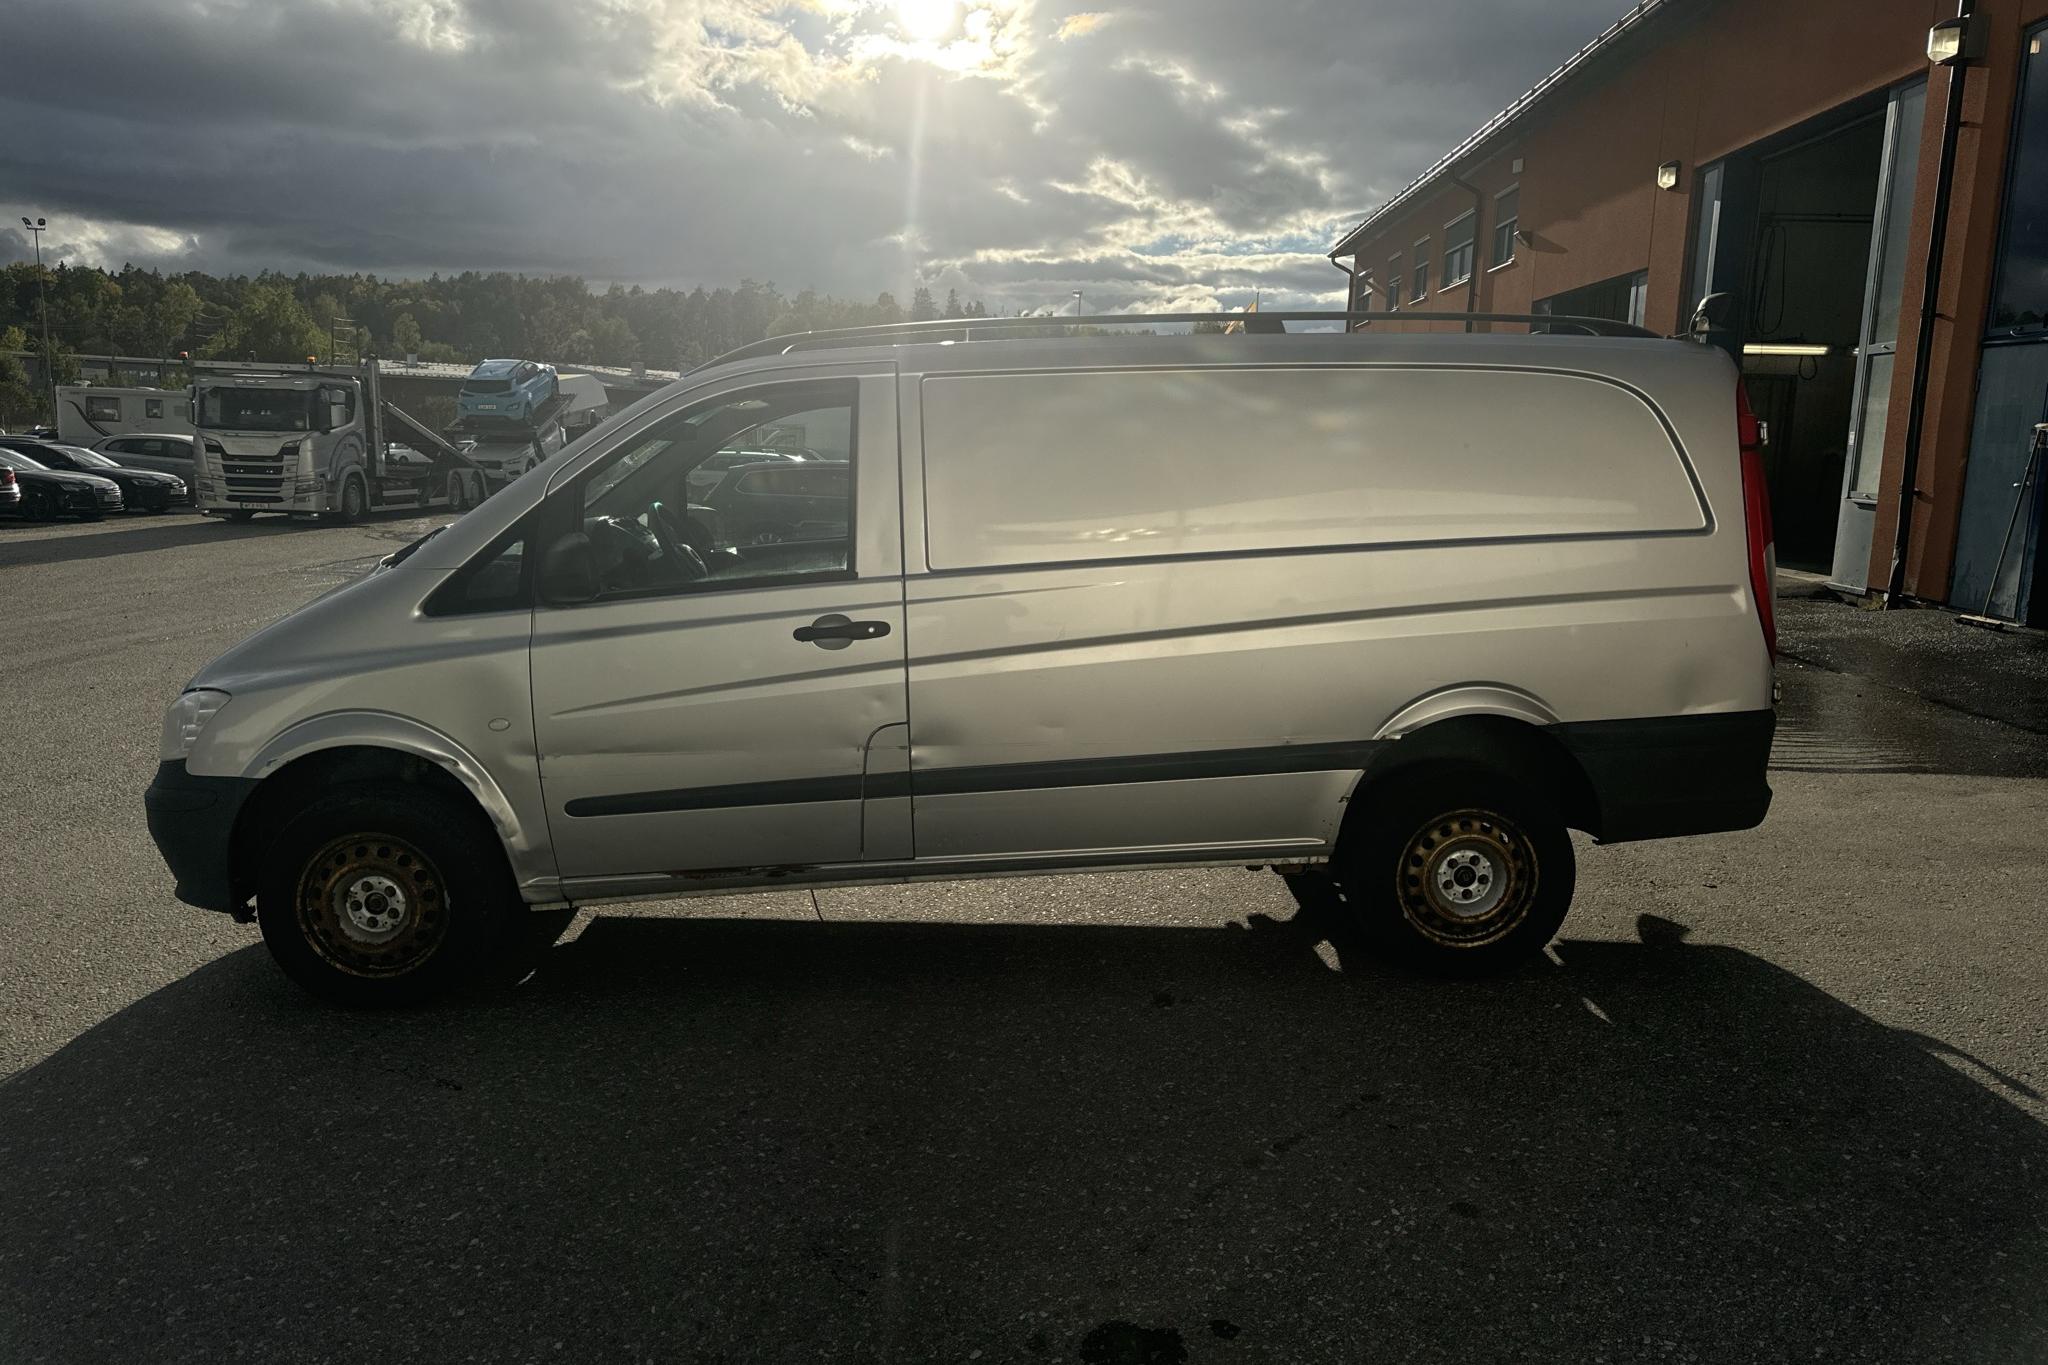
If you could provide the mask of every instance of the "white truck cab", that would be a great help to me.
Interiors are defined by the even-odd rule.
[[[200,510],[244,521],[261,512],[313,514],[352,522],[372,509],[451,507],[459,511],[481,500],[487,492],[481,472],[456,447],[380,397],[378,361],[370,359],[355,367],[278,367],[202,365],[194,378],[194,424],[203,446],[195,467],[195,501]],[[425,458],[394,460],[387,453],[402,443]]]

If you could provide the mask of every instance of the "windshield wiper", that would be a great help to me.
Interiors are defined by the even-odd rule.
[[[446,524],[434,528],[415,540],[380,561],[381,567],[391,567],[403,562],[436,536],[447,529]]]

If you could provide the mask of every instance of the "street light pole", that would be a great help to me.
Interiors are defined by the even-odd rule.
[[[48,324],[47,297],[40,253],[40,236],[47,226],[45,218],[38,217],[32,221],[25,215],[20,221],[32,235],[35,248],[42,340],[42,362],[45,379],[49,389],[49,424],[54,428],[58,421],[55,371]]]
[[[1071,292],[1075,302],[1075,317],[1083,316],[1082,302],[1083,298],[1083,291],[1078,289]]]

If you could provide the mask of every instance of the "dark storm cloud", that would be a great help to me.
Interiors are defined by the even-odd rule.
[[[1328,295],[1339,279],[1320,258],[1338,231],[1610,21],[1620,0],[1458,0],[1429,6],[1272,0],[1148,0],[1144,3],[964,0],[942,40],[916,43],[886,0],[274,0],[77,0],[12,6],[3,19],[9,77],[0,87],[0,209],[51,216],[46,255],[215,269],[533,270],[648,283],[764,279],[858,295],[926,279],[1009,307],[1061,301],[1082,287],[1092,307],[1240,298],[1258,287],[1286,297]],[[19,232],[0,236],[0,256],[27,250]]]

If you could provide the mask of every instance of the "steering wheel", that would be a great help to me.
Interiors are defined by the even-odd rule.
[[[673,522],[673,514],[663,502],[655,501],[650,506],[649,522],[662,549],[663,557],[673,563],[683,581],[698,581],[709,575],[709,569],[699,552],[680,538]]]

